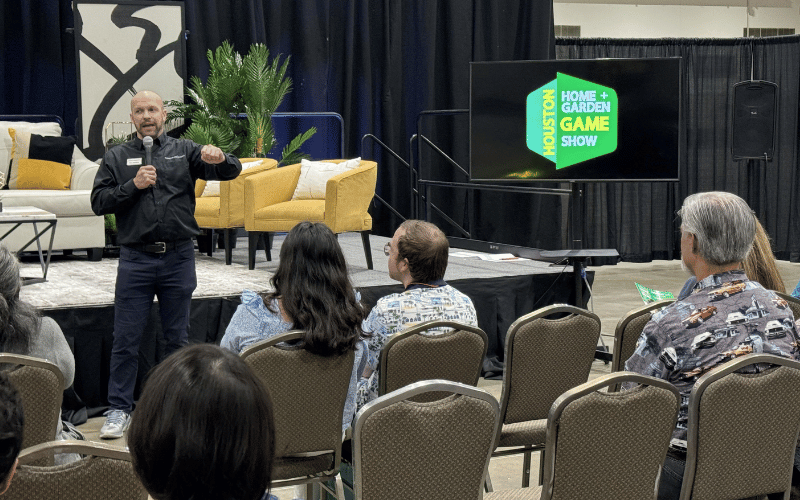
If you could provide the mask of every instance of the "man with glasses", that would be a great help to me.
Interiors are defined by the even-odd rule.
[[[390,336],[420,323],[435,320],[446,320],[477,326],[477,315],[471,299],[445,282],[444,277],[448,260],[449,244],[443,232],[433,224],[418,220],[406,220],[396,231],[391,241],[385,245],[384,252],[388,258],[389,277],[402,283],[405,289],[402,293],[391,294],[378,300],[363,325],[363,329],[372,335],[368,340],[368,363],[360,381],[357,394],[357,404],[359,408],[378,396],[378,374],[377,365],[381,350]],[[430,333],[439,333],[435,329]]]

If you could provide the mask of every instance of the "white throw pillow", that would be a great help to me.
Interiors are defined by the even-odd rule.
[[[56,122],[46,122],[36,123],[20,121],[0,121],[0,171],[7,175],[6,181],[8,182],[8,174],[11,157],[11,153],[13,146],[13,142],[8,131],[9,127],[16,130],[25,131],[43,136],[62,136],[62,131],[60,125]]]
[[[327,181],[334,176],[355,168],[359,166],[361,162],[361,157],[339,163],[323,162],[316,162],[305,160],[301,160],[301,171],[297,186],[291,200],[325,199]]]
[[[202,194],[201,197],[216,197],[220,196],[220,181],[216,180],[209,180],[211,181],[206,181],[206,185]],[[247,162],[242,164],[242,171],[262,164],[264,160],[255,160],[257,161]]]

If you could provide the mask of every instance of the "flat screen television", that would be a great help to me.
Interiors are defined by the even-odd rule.
[[[471,62],[470,144],[470,174],[473,181],[677,181],[679,177],[681,116],[681,58],[628,58],[621,59]]]

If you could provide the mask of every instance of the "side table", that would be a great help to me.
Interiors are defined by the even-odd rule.
[[[45,282],[47,276],[57,220],[56,215],[38,208],[27,206],[19,206],[15,207],[4,207],[0,213],[0,225],[11,225],[13,226],[0,237],[0,243],[11,233],[24,224],[33,224],[34,237],[19,249],[17,253],[24,251],[34,243],[36,243],[43,276],[39,277],[22,277],[22,285]],[[50,230],[50,235],[46,258],[44,257],[41,242],[41,238]],[[39,224],[43,224],[43,228],[39,230]]]

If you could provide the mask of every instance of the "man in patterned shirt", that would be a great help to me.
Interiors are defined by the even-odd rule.
[[[396,231],[391,241],[385,246],[384,251],[389,258],[388,265],[390,277],[402,283],[405,288],[404,292],[389,295],[379,300],[363,324],[363,331],[372,333],[368,343],[368,364],[358,386],[357,399],[357,409],[378,396],[378,376],[377,365],[381,350],[390,336],[420,323],[435,320],[446,320],[477,326],[477,315],[471,299],[448,284],[443,280],[448,260],[449,244],[443,232],[433,224],[418,220],[406,220]]]
[[[763,288],[759,283],[748,280],[740,265],[752,247],[755,231],[755,216],[745,201],[733,194],[722,192],[706,192],[688,196],[679,212],[681,219],[681,255],[683,266],[696,277],[697,283],[691,294],[654,314],[642,333],[634,353],[625,364],[626,370],[665,379],[678,387],[682,397],[677,425],[661,476],[658,499],[678,499],[685,463],[687,407],[690,392],[696,380],[707,371],[731,359],[753,352],[760,352],[795,358],[799,357],[796,345],[797,333],[792,313],[785,301],[779,300],[774,292]]]

